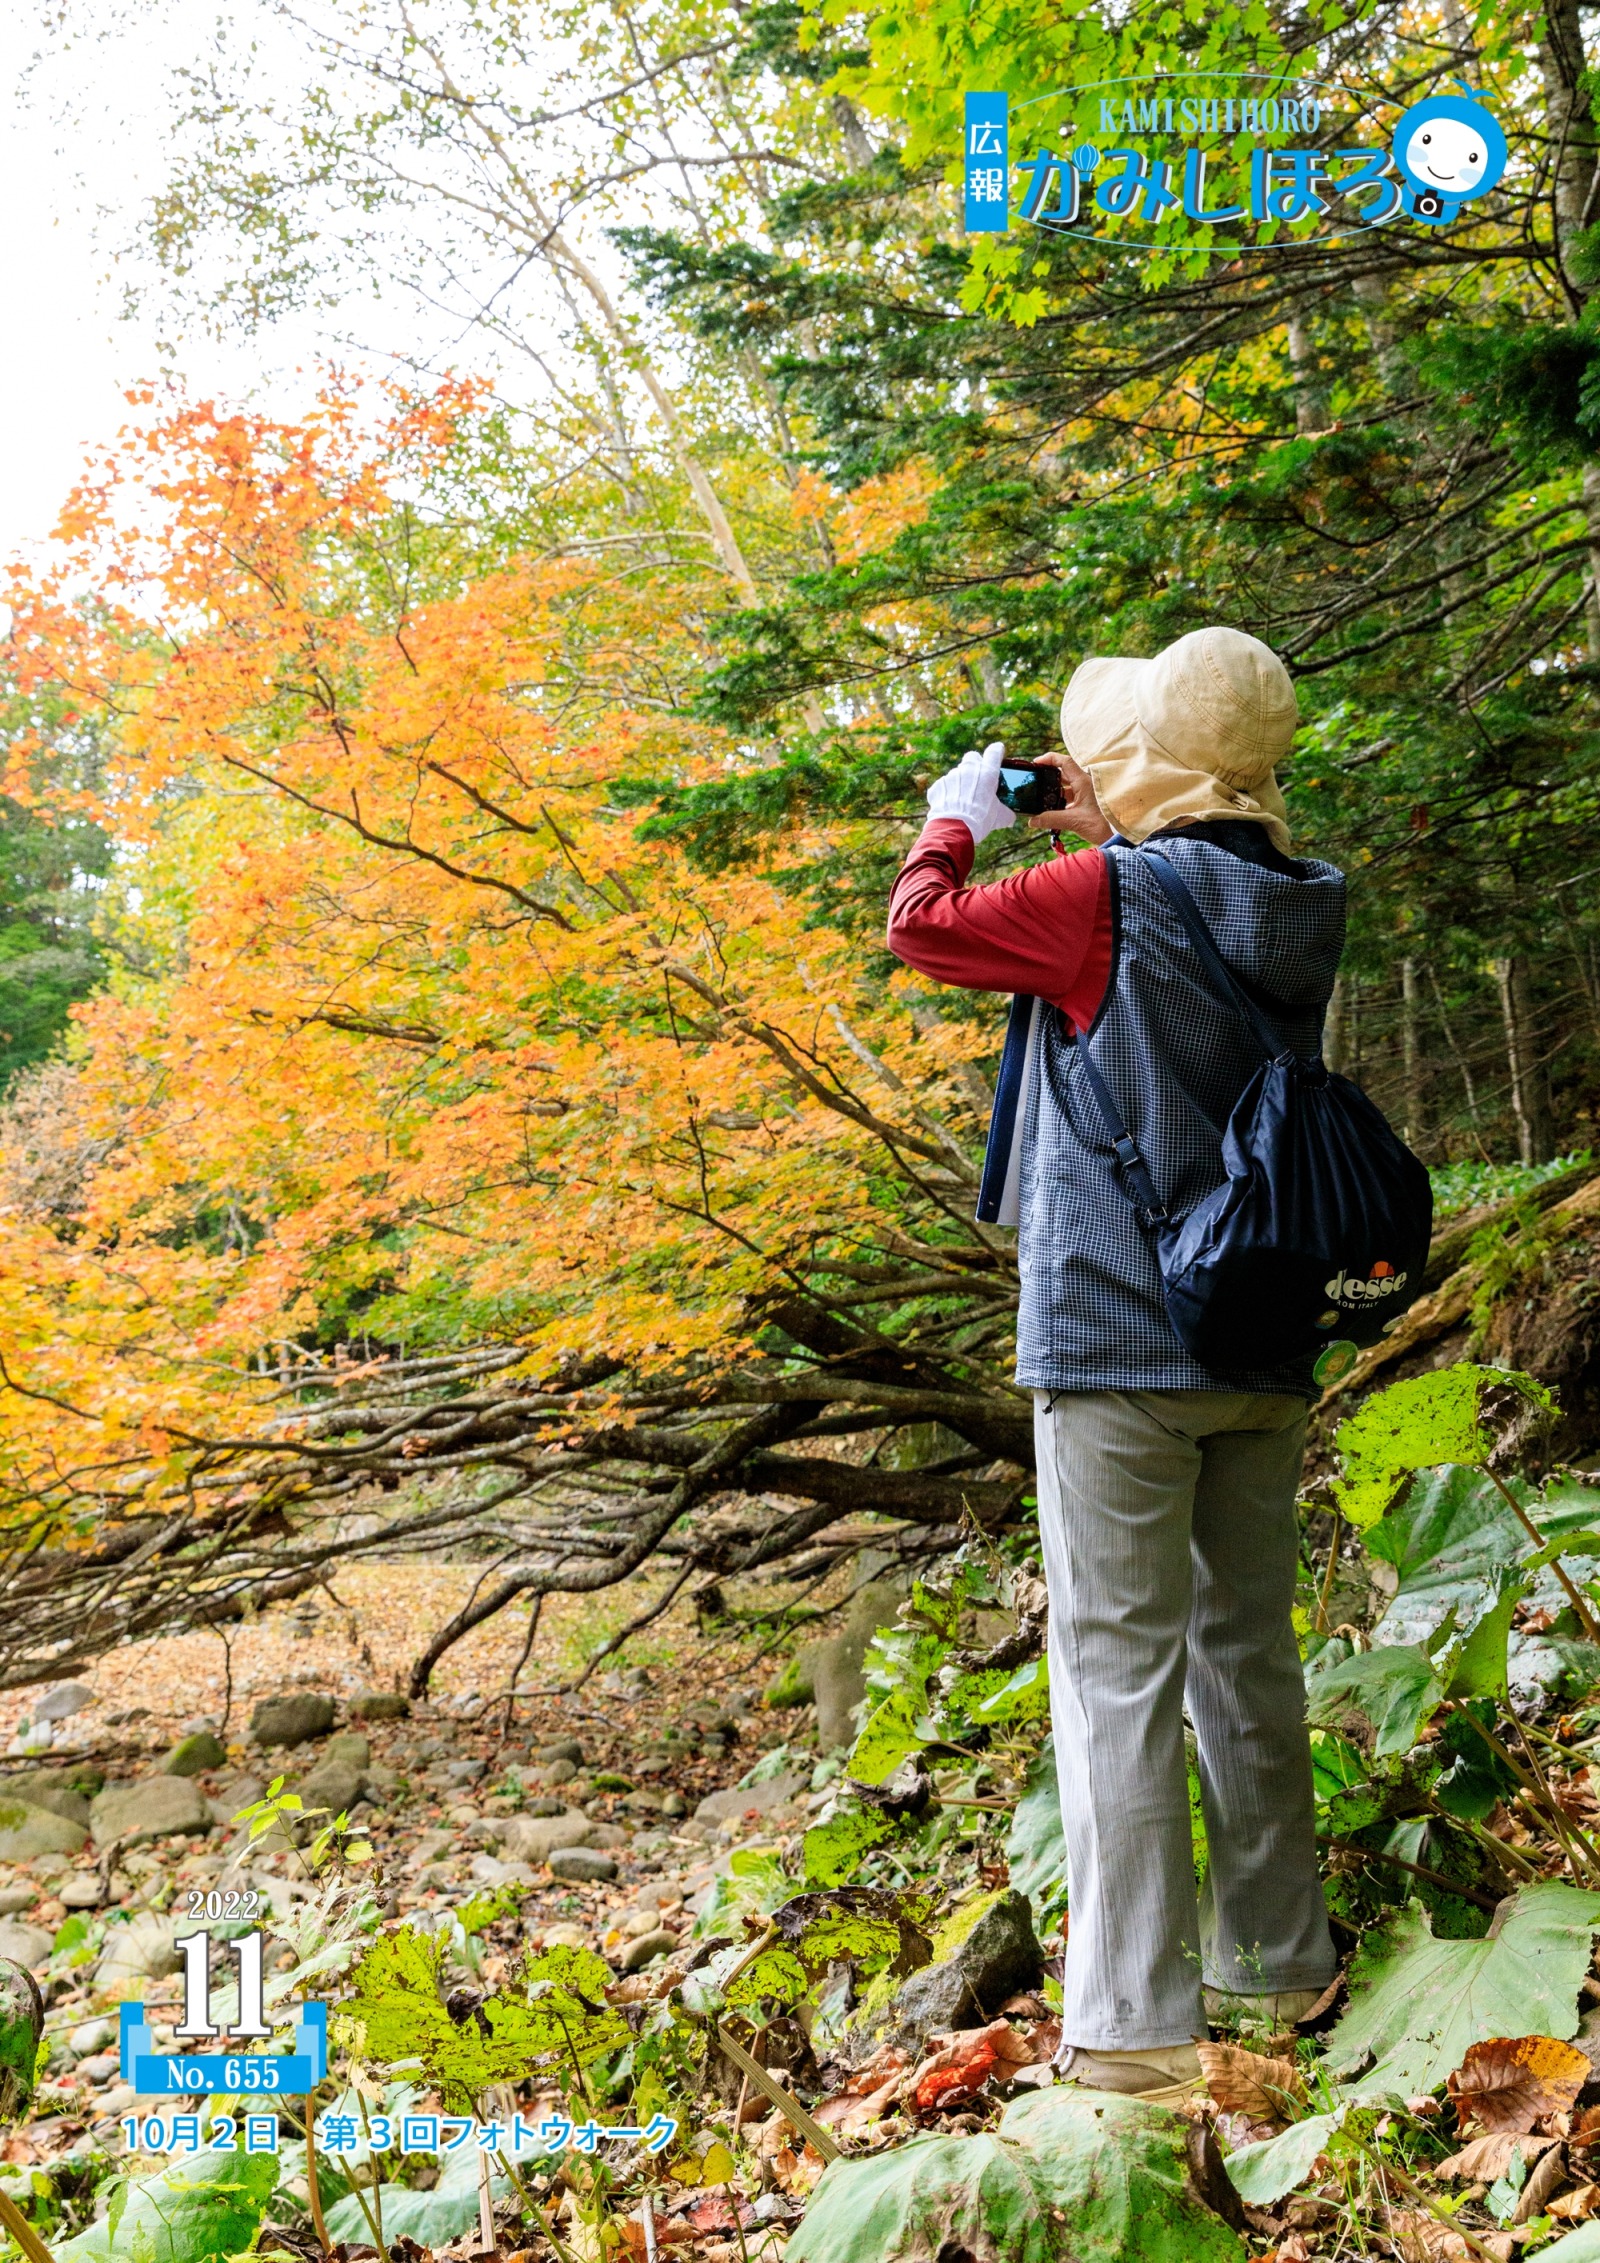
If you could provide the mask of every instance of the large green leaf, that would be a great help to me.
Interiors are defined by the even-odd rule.
[[[1011,1884],[1026,1895],[1042,1919],[1065,1905],[1067,1855],[1052,1737],[1047,1736],[1028,1773],[1023,1795],[1016,1805],[1005,1849]]]
[[[1307,1677],[1309,1715],[1314,1724],[1336,1725],[1351,1705],[1366,1717],[1376,1733],[1375,1752],[1381,1756],[1404,1754],[1415,1745],[1422,1727],[1444,1697],[1446,1687],[1426,1651],[1413,1645],[1393,1645],[1321,1665],[1322,1652]]]
[[[1335,1440],[1343,1471],[1333,1490],[1345,1518],[1362,1531],[1376,1523],[1389,1508],[1404,1478],[1416,1471],[1449,1463],[1482,1468],[1498,1442],[1498,1433],[1481,1417],[1484,1392],[1509,1390],[1534,1405],[1553,1412],[1557,1404],[1548,1389],[1529,1376],[1513,1371],[1464,1363],[1405,1379],[1374,1395],[1336,1431]]]
[[[896,1834],[897,1824],[880,1809],[842,1798],[829,1813],[806,1830],[802,1843],[802,1856],[806,1883],[818,1887],[838,1886],[849,1878],[864,1854]]]
[[[1350,2004],[1330,2039],[1326,2069],[1360,2096],[1413,2095],[1435,2090],[1461,2062],[1469,2045],[1497,2036],[1541,2033],[1565,2040],[1577,2032],[1577,1994],[1588,1968],[1593,1937],[1600,1929],[1600,1895],[1549,1882],[1520,1891],[1498,1914],[1491,1935],[1481,1940],[1436,1940],[1417,1904],[1366,1937],[1350,1971]]]
[[[1226,2164],[1229,2178],[1246,2204],[1266,2208],[1301,2184],[1309,2175],[1319,2155],[1331,2147],[1349,2109],[1341,2108],[1300,2121],[1271,2138],[1245,2145],[1229,2155]]]
[[[963,2253],[978,2263],[1243,2263],[1245,2250],[1235,2234],[1193,2194],[1187,2177],[1186,2126],[1177,2115],[1138,2100],[1061,2088],[1018,2101],[1007,2109],[997,2132],[965,2138],[925,2138],[873,2158],[832,2163],[819,2183],[802,2226],[787,2250],[787,2263],[929,2263]]]
[[[630,2032],[620,2014],[606,2005],[604,1992],[614,1976],[593,1951],[555,1946],[525,1961],[519,1992],[487,1997],[469,2018],[454,2020],[442,2000],[448,1941],[404,1927],[374,1942],[352,1974],[355,1994],[339,2008],[337,2027],[353,2049],[378,2062],[417,2060],[452,2111],[465,2110],[490,2083],[521,2081],[538,2062],[583,2065],[626,2044]]]
[[[277,2182],[281,2164],[275,2155],[206,2152],[174,2160],[156,2175],[138,2180],[114,2196],[108,2217],[54,2250],[58,2263],[218,2263],[252,2245]]]
[[[1575,2231],[1538,2250],[1539,2263],[1600,2263],[1600,2222],[1593,2221],[1582,2225]]]
[[[1489,1605],[1497,1573],[1533,1554],[1533,1542],[1494,1483],[1477,1469],[1448,1467],[1422,1472],[1398,1503],[1365,1535],[1368,1554],[1394,1568],[1398,1586],[1373,1634],[1378,1645],[1427,1642],[1450,1620],[1468,1629]],[[1538,1493],[1514,1476],[1506,1482],[1542,1533],[1551,1538],[1576,1538],[1600,1527],[1600,1492],[1567,1479],[1553,1481]],[[1532,1589],[1536,1600],[1560,1609],[1568,1601],[1552,1572],[1543,1572]],[[1566,1567],[1574,1577],[1592,1577],[1592,1565],[1576,1547]]]
[[[428,2192],[388,2182],[379,2186],[377,2195],[385,2244],[406,2236],[431,2249],[476,2229],[479,2221],[479,2154],[476,2147],[441,2156],[439,2182]],[[325,2221],[332,2238],[358,2244],[371,2244],[371,2229],[360,2199],[353,2191],[327,2210]],[[491,2175],[491,2195],[495,2202],[509,2197],[514,2187],[502,2169]],[[365,2195],[369,2208],[374,2198],[370,2191]]]

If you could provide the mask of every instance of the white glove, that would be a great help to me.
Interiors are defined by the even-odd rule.
[[[1013,825],[1016,815],[999,800],[997,789],[1004,752],[1003,742],[991,742],[981,753],[969,751],[957,767],[933,782],[926,795],[930,817],[959,819],[968,826],[975,848],[991,831]]]

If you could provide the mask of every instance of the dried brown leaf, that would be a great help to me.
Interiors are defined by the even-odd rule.
[[[1471,2045],[1462,2063],[1448,2078],[1447,2089],[1463,2132],[1473,2119],[1487,2132],[1529,2133],[1547,2116],[1568,2110],[1591,2073],[1588,2057],[1574,2045],[1543,2035],[1494,2039]]]
[[[1547,2211],[1555,2220],[1567,2222],[1582,2222],[1600,2214],[1600,2185],[1590,2182],[1581,2185],[1549,2202]]]
[[[1517,2153],[1529,2167],[1557,2141],[1553,2138],[1531,2135],[1520,2135],[1507,2131],[1480,2136],[1437,2166],[1433,2173],[1440,2178],[1491,2183],[1504,2176]]]
[[[1211,2099],[1226,2114],[1243,2113],[1252,2123],[1269,2122],[1285,2124],[1294,2118],[1294,2110],[1305,2102],[1304,2086],[1294,2060],[1262,2055],[1235,2044],[1202,2042],[1196,2047]]]
[[[1386,2227],[1402,2263],[1473,2263],[1472,2252],[1461,2234],[1424,2211],[1389,2209]]]

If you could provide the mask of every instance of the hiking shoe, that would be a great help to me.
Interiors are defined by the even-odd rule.
[[[1084,2088],[1136,2096],[1157,2103],[1171,2102],[1188,2095],[1203,2076],[1193,2043],[1131,2051],[1098,2050],[1067,2046],[1056,2061],[1058,2079]]]
[[[1291,2028],[1308,2014],[1327,1992],[1326,1988],[1307,1988],[1255,1994],[1233,1992],[1207,1986],[1203,1991],[1205,2007],[1209,2018],[1220,2023],[1234,2025],[1248,2031],[1262,2030],[1279,2031]]]

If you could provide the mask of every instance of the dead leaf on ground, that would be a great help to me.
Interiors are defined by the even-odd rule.
[[[1492,2183],[1505,2175],[1513,2159],[1519,2151],[1525,2164],[1531,2167],[1557,2140],[1550,2137],[1504,2131],[1480,2136],[1439,2164],[1432,2173],[1439,2178]]]
[[[668,2221],[658,2214],[655,2220],[655,2238],[658,2246],[690,2243],[696,2236],[693,2227],[685,2221]],[[637,2218],[630,2217],[623,2220],[620,2227],[625,2251],[631,2257],[645,2257],[648,2251],[643,2223]]]
[[[1261,2258],[1261,2263],[1311,2263],[1312,2251],[1300,2233],[1291,2232],[1277,2247]]]
[[[1547,2212],[1558,2221],[1582,2222],[1600,2214],[1600,2185],[1589,2181],[1549,2202]]]
[[[1486,2132],[1528,2133],[1545,2117],[1569,2110],[1592,2073],[1588,2059],[1575,2045],[1543,2035],[1494,2039],[1471,2045],[1462,2063],[1448,2078],[1447,2088],[1463,2131],[1474,2118]]]
[[[1295,2109],[1305,2103],[1304,2085],[1294,2060],[1257,2054],[1235,2044],[1202,2042],[1196,2047],[1210,2095],[1222,2113],[1246,2115],[1252,2123],[1272,2122],[1285,2125],[1294,2118]]]
[[[808,2194],[820,2178],[826,2164],[808,2143],[798,2155],[790,2146],[783,2146],[771,2156],[773,2178],[782,2192],[798,2196]]]
[[[1472,2251],[1461,2234],[1425,2212],[1390,2208],[1387,2217],[1387,2229],[1402,2263],[1473,2263]]]
[[[1033,2044],[1002,2018],[979,2030],[958,2032],[945,2038],[942,2045],[918,2066],[906,2086],[917,2112],[924,2113],[946,2109],[977,2094],[993,2075],[1035,2063]]]

